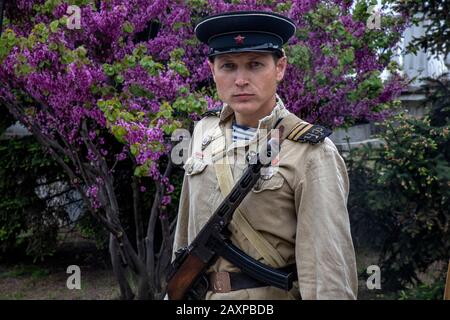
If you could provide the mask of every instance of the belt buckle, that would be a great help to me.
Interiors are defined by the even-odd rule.
[[[227,293],[231,291],[231,285],[230,276],[228,272],[213,272],[211,275],[211,279],[212,289],[214,293]]]

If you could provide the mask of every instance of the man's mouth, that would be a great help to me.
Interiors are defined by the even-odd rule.
[[[242,94],[238,94],[232,95],[235,97],[249,97],[254,95],[252,94],[244,93]]]

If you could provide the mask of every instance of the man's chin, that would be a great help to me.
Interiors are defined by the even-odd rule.
[[[250,115],[255,113],[258,109],[254,102],[253,102],[247,101],[249,102],[234,102],[231,104],[229,104],[232,109],[236,112],[245,115]]]

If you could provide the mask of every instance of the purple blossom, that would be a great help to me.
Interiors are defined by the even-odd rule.
[[[169,185],[167,188],[167,190],[166,190],[168,194],[172,193],[174,190],[174,186],[173,185]]]
[[[245,0],[238,3],[222,0],[208,0],[202,8],[190,7],[185,1],[165,0],[100,1],[98,9],[91,3],[81,6],[82,30],[70,30],[61,25],[54,33],[49,31],[47,40],[30,42],[27,46],[15,45],[0,63],[0,100],[15,101],[14,90],[19,89],[28,95],[30,104],[26,121],[37,125],[46,136],[61,140],[66,144],[78,146],[83,160],[96,163],[103,158],[122,161],[133,151],[136,163],[144,167],[149,177],[163,184],[169,195],[174,189],[167,178],[162,178],[159,165],[161,158],[170,152],[170,145],[165,137],[164,128],[175,120],[185,123],[187,119],[199,120],[198,110],[185,114],[174,112],[168,118],[157,117],[163,105],[172,105],[180,96],[180,89],[185,88],[205,98],[209,109],[220,107],[221,103],[208,96],[213,84],[206,58],[207,46],[193,43],[193,24],[203,15],[234,10],[262,10],[279,12],[279,5],[286,1],[267,1]],[[354,19],[349,9],[354,1],[292,0],[288,11],[282,12],[294,20],[298,27],[306,32],[307,38],[292,38],[288,45],[305,47],[310,57],[303,65],[290,64],[278,91],[290,110],[308,121],[326,124],[332,127],[342,126],[348,120],[381,120],[389,114],[389,110],[379,111],[379,106],[390,102],[398,96],[404,84],[400,78],[395,75],[370,97],[360,87],[385,67],[376,49],[371,48],[365,24]],[[20,0],[6,2],[6,15],[10,22],[4,29],[11,28],[18,37],[29,37],[36,24],[41,22],[50,30],[50,23],[66,15],[67,3],[57,4],[51,13],[37,13],[33,8],[33,4],[44,4],[45,0]],[[324,3],[339,8],[339,19],[329,22],[342,25],[345,35],[315,25],[308,20],[309,14],[316,12],[317,6]],[[150,72],[138,61],[124,68],[122,62],[141,46],[147,49],[146,56],[162,66],[155,72]],[[170,67],[170,54],[179,47],[185,51],[181,59],[190,75],[180,75]],[[159,31],[153,38],[137,40],[137,34],[145,30],[151,21],[159,21]],[[111,141],[111,133],[117,134],[126,147],[120,152],[111,150],[105,141]],[[115,110],[101,109],[97,103],[117,99]],[[111,76],[104,71],[104,65],[119,66],[123,68]],[[343,63],[341,57],[348,49],[355,58]],[[90,197],[96,197],[99,186],[91,186],[87,191]],[[24,60],[26,65],[27,74],[17,74]],[[86,138],[99,152],[89,149],[85,150]],[[402,25],[398,24],[387,31],[400,32]],[[88,126],[87,137],[81,133],[83,124]],[[170,203],[170,196],[165,196],[164,203]]]
[[[98,186],[96,185],[92,185],[88,187],[86,191],[86,195],[91,199],[91,204],[94,209],[98,209],[100,207],[100,203],[98,199]]]
[[[170,204],[171,200],[171,196],[166,195],[162,197],[161,204],[163,206],[168,206],[166,205]]]

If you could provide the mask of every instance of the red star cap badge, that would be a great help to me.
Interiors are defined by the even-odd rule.
[[[240,35],[237,36],[233,39],[237,42],[235,43],[241,45],[244,44],[244,39],[246,38]]]

